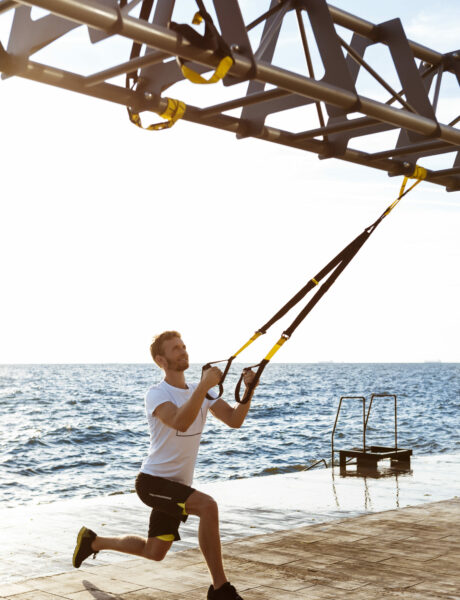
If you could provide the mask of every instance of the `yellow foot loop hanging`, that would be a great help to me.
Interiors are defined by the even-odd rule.
[[[218,65],[211,77],[207,79],[186,65],[184,60],[180,57],[176,57],[184,77],[193,83],[198,84],[213,84],[223,79],[233,65],[233,60],[231,50],[215,26],[212,18],[206,10],[202,0],[196,0],[199,10],[194,17],[192,23],[197,25],[204,21],[205,23],[205,31],[204,35],[198,34],[193,28],[188,25],[171,22],[169,27],[178,33],[193,45],[204,50],[212,50],[215,56],[219,61]]]
[[[165,119],[165,121],[159,123],[151,124],[147,126],[143,125],[139,114],[128,107],[128,112],[130,121],[140,128],[149,131],[157,131],[170,128],[185,114],[186,106],[184,102],[171,98],[166,98],[167,102],[167,107],[163,112],[159,113],[161,117]]]

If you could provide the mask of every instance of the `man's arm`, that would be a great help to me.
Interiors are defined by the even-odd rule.
[[[222,399],[218,399],[212,406],[210,410],[213,415],[231,428],[240,428],[245,419],[250,407],[250,401],[244,404],[238,404],[237,406],[233,407]]]
[[[213,387],[219,383],[222,373],[216,366],[206,370],[200,382],[190,398],[182,407],[178,407],[171,402],[166,402],[157,407],[152,414],[157,417],[166,425],[174,429],[185,433],[195,420],[199,412],[208,391]]]
[[[251,399],[250,397],[249,401],[243,404],[238,403],[235,407],[230,406],[227,402],[222,399],[218,399],[210,408],[211,413],[217,418],[232,428],[240,428],[243,423],[250,408]],[[244,375],[244,382],[246,387],[249,386],[255,376],[254,372],[248,370]]]

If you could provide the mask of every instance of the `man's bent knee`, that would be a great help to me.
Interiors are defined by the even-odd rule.
[[[201,517],[207,515],[218,514],[218,506],[216,501],[210,496],[206,494],[196,491],[194,491],[187,500],[185,504],[185,509],[187,513]]]
[[[168,541],[162,540],[158,538],[149,538],[145,546],[144,553],[144,557],[150,560],[157,561],[162,561],[167,554],[172,544],[172,541]]]

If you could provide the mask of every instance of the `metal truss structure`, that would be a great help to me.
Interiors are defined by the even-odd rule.
[[[329,5],[323,0],[275,0],[260,2],[260,16],[248,23],[243,4],[233,0],[205,0],[206,7],[213,15],[221,36],[231,50],[233,65],[223,80],[227,101],[200,107],[186,104],[185,120],[231,132],[240,138],[251,137],[315,153],[321,158],[336,158],[385,171],[390,175],[412,175],[417,161],[426,157],[440,157],[448,161],[439,169],[428,168],[426,180],[452,191],[460,190],[460,130],[454,126],[460,121],[460,115],[448,115],[446,125],[437,119],[446,77],[457,87],[460,83],[460,52],[440,53],[407,39],[400,20],[395,19],[376,25]],[[175,58],[179,57],[200,74],[214,70],[219,62],[215,52],[193,43],[171,28],[170,23],[184,7],[184,0],[156,0],[147,17],[141,18],[144,0],[45,0],[27,1],[0,0],[0,18],[14,10],[7,48],[0,45],[0,70],[4,77],[18,76],[124,105],[135,111],[165,112],[168,99],[162,95],[166,88],[185,78]],[[87,76],[33,61],[29,57],[81,25],[88,27],[91,42],[95,44],[112,36],[123,36],[143,46],[143,54]],[[289,17],[294,24],[303,62],[296,70],[275,65],[276,52],[282,43],[283,23]],[[392,60],[400,89],[392,87],[366,57],[377,46],[384,49]],[[266,123],[279,113],[306,108],[312,106],[314,119],[296,118],[290,131]],[[393,147],[379,151],[350,148],[352,140],[375,140],[375,134],[394,133]],[[377,83],[379,90],[375,99],[358,92],[363,73]],[[136,86],[126,87],[108,82],[117,76],[137,72]],[[31,17],[32,6],[44,9],[50,13],[34,21]],[[315,70],[325,74],[315,79]],[[244,85],[246,93],[235,94]]]

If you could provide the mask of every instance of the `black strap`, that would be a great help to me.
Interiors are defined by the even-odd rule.
[[[177,32],[192,44],[204,50],[212,50],[218,58],[223,58],[232,54],[230,48],[221,35],[215,25],[211,16],[207,11],[202,0],[196,0],[200,15],[205,23],[205,31],[204,35],[199,34],[190,25],[170,22],[169,28]],[[178,56],[179,63],[183,64],[184,60]]]
[[[320,288],[312,299],[299,314],[290,327],[283,332],[289,338],[295,330],[320,299],[333,284],[340,274],[354,257],[359,250],[382,221],[389,213],[388,207],[379,217],[375,222],[370,225],[341,251],[300,290],[268,321],[257,331],[263,334],[276,322],[280,319],[288,312],[314,288],[332,271],[334,271]],[[411,190],[407,190],[399,197],[401,198]]]
[[[260,328],[257,331],[263,334],[276,322],[284,316],[288,312],[326,277],[349,253],[352,248],[357,241],[363,234],[361,234],[347,246],[322,269],[300,290],[268,321]]]
[[[367,231],[363,231],[347,248],[345,253],[340,253],[342,256],[341,260],[336,264],[334,269],[326,281],[321,286],[313,297],[301,311],[296,318],[291,324],[283,333],[285,337],[290,338],[296,329],[311,311],[318,302],[329,289],[358,252],[370,235]],[[319,274],[315,278],[319,282],[322,278]],[[320,280],[316,278],[320,276]]]
[[[320,287],[312,298],[300,312],[291,324],[283,333],[283,337],[289,339],[297,328],[323,296],[327,292],[369,237],[371,233],[365,230],[320,271],[313,279],[319,283],[326,275],[330,274],[326,281]],[[270,361],[264,358],[259,364],[243,369],[239,380],[235,389],[235,399],[238,403],[245,404],[251,399],[256,387],[265,368]],[[317,285],[313,280],[311,280],[264,326],[265,330],[278,320],[285,314],[307,294],[311,289]],[[242,399],[240,392],[246,369],[251,369],[257,367],[257,370],[251,383],[246,389]]]

